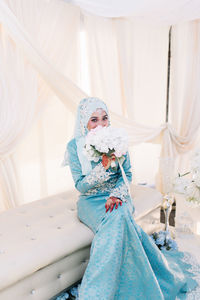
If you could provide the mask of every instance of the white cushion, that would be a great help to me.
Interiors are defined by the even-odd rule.
[[[0,291],[14,284],[30,275],[38,270],[56,262],[69,255],[81,249],[90,245],[93,237],[93,232],[77,219],[76,204],[78,194],[75,190],[71,192],[67,192],[49,197],[20,206],[6,211],[0,214]],[[138,186],[133,186],[131,189],[137,213],[136,220],[160,204],[162,197],[160,193],[155,190],[146,187]]]
[[[135,207],[135,211],[134,216],[136,221],[144,216],[156,208],[161,205],[162,199],[162,194],[156,190],[155,189],[144,186],[136,185],[131,185],[130,187],[131,193],[133,200],[133,204]]]

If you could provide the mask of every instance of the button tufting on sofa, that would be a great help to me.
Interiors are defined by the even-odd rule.
[[[25,204],[21,207],[10,209],[0,214],[0,226],[1,230],[0,237],[0,299],[7,300],[13,299],[18,300],[28,300],[27,292],[31,297],[37,289],[37,295],[33,296],[40,300],[48,300],[52,297],[81,279],[88,262],[91,242],[94,236],[91,230],[77,219],[77,215],[76,202],[79,194],[74,190],[71,192],[66,192],[29,203]],[[155,190],[149,188],[137,186],[132,186],[133,201],[137,211],[135,218],[136,222],[149,232],[158,225],[159,221],[154,222],[152,218],[148,219],[148,215],[154,215],[154,211],[159,208],[162,201],[162,195]],[[35,289],[30,290],[31,285]],[[56,279],[63,279],[58,282]],[[159,216],[155,217],[159,220]]]

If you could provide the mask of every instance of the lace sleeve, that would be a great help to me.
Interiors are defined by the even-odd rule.
[[[127,201],[127,198],[129,195],[128,189],[125,183],[124,182],[122,174],[120,168],[119,170],[118,179],[114,189],[112,191],[109,196],[110,197],[112,196],[120,199],[123,201]],[[125,157],[125,159],[122,165],[124,169],[124,171],[129,182],[133,181],[132,180],[132,176],[130,160],[129,154],[127,153]]]
[[[121,184],[120,186],[114,188],[112,192],[110,193],[109,197],[113,197],[112,196],[120,199],[125,202],[127,201],[128,191],[128,190],[125,184]]]
[[[68,151],[68,158],[69,164],[73,178],[75,183],[75,187],[82,193],[85,193],[90,189],[96,186],[97,184],[102,183],[106,181],[110,178],[110,171],[107,170],[106,171],[101,162],[94,167],[88,175],[82,175],[82,171],[80,161],[79,161],[77,153],[75,140],[71,140],[73,141],[69,142],[67,147]]]
[[[108,180],[110,177],[110,175],[108,171],[107,173],[105,169],[102,164],[103,163],[99,163],[98,165],[94,167],[90,173],[90,174],[87,175],[85,180],[88,184],[92,184],[92,185],[98,182],[99,183],[103,183],[103,182]]]

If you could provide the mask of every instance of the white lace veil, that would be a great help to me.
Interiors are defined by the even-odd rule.
[[[81,164],[82,169],[82,173],[83,175],[87,175],[91,170],[91,164],[90,162],[83,153],[83,148],[85,144],[85,136],[86,136],[88,132],[87,125],[90,118],[93,112],[94,112],[98,109],[103,109],[107,114],[109,118],[109,116],[108,109],[106,105],[103,101],[98,98],[94,97],[88,97],[90,98],[85,98],[80,101],[77,111],[76,123],[75,124],[74,137],[76,141],[78,157]],[[62,166],[64,166],[68,165],[68,153],[67,149],[66,149]]]

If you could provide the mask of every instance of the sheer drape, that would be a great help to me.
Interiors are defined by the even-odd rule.
[[[87,15],[85,23],[86,36],[89,32],[88,45],[91,45],[89,57],[89,72],[92,95],[104,98],[113,112],[112,117],[114,124],[125,127],[130,135],[130,140],[132,145],[148,141],[159,142],[162,146],[160,169],[162,173],[162,183],[165,191],[170,191],[171,178],[174,168],[174,161],[178,154],[184,151],[188,151],[193,145],[199,124],[196,115],[188,123],[184,120],[185,116],[180,118],[180,126],[176,127],[173,123],[173,117],[170,125],[160,121],[164,118],[165,95],[166,88],[164,83],[167,72],[167,52],[168,48],[167,39],[168,28],[164,26],[159,30],[155,28],[149,29],[149,44],[144,42],[141,37],[146,35],[145,28],[140,28],[121,19],[115,21],[103,19],[101,20]],[[55,60],[44,53],[41,46],[32,37],[33,32],[29,34],[7,8],[0,1],[0,20],[18,46],[23,50],[26,58],[35,68],[41,77],[56,94],[67,108],[73,113],[79,100],[87,94],[78,87],[79,82],[73,77],[73,82],[67,78],[73,74],[55,65],[57,52],[55,52]],[[194,42],[192,47],[187,49],[189,55],[196,57],[194,62],[195,68],[189,68],[191,64],[188,65],[188,72],[185,77],[183,98],[187,106],[187,110],[191,110],[188,94],[192,97],[194,110],[198,109],[197,104],[199,97],[199,91],[193,81],[187,80],[187,76],[197,76],[200,68],[198,58],[199,26],[193,26],[199,22],[193,22],[187,25],[191,26],[190,39]],[[74,15],[69,26],[64,28],[66,34],[66,28],[70,31],[74,28],[74,37],[78,31],[77,26],[79,22],[79,10],[68,4],[66,14],[70,14],[71,8]],[[124,32],[131,35],[130,44],[123,46]],[[154,47],[149,47],[151,38],[160,50],[156,55]],[[178,85],[179,77],[173,75],[171,85]],[[136,76],[141,56],[143,62],[138,78]],[[171,102],[176,103],[181,100],[171,93]],[[145,121],[143,121],[142,109],[145,105],[149,114],[145,112]],[[153,78],[154,72],[151,79],[150,67],[155,73],[158,89]],[[22,2],[17,1],[14,3],[24,3],[24,13],[27,12],[26,1]],[[143,43],[147,51],[139,51],[138,42],[142,48]],[[137,112],[135,118],[130,117],[129,111]],[[54,40],[48,45],[47,49],[53,49]],[[152,101],[152,109],[147,103],[146,97]],[[181,43],[181,37],[176,34],[177,43]],[[137,105],[136,97],[140,97],[141,105]],[[174,114],[179,114],[179,108],[174,108]],[[130,61],[130,69],[123,66]],[[179,55],[178,59],[185,61],[185,57]],[[159,44],[160,37],[166,46]],[[149,62],[148,69],[145,73],[146,66],[145,62]],[[72,41],[67,39],[69,49]],[[152,60],[152,66],[148,59],[148,54]],[[103,36],[100,26],[105,29]],[[190,41],[189,38],[185,42],[186,46]],[[146,89],[140,91],[143,84]],[[95,27],[98,33],[95,37]],[[74,58],[78,54],[74,51]],[[196,95],[192,94],[196,88]],[[56,5],[57,1],[51,1]],[[65,66],[68,56],[66,62],[60,64]],[[163,73],[166,66],[166,74]],[[121,115],[117,114],[120,109]],[[150,109],[154,110],[152,115]],[[174,47],[178,47],[175,42]],[[49,27],[51,23],[47,23]]]
[[[49,86],[56,94],[68,107],[71,111],[75,112],[77,101],[82,97],[86,94],[66,76],[61,73],[58,67],[48,58],[49,56],[45,56],[38,46],[38,43],[35,43],[31,33],[27,31],[25,26],[22,25],[3,0],[0,4],[0,21],[16,44],[22,49],[26,57]],[[20,14],[31,14],[35,17],[38,13],[32,14],[30,7],[34,8],[34,4],[38,3],[34,10],[38,12],[41,4],[43,7],[43,13],[49,14],[48,8],[50,8],[55,19],[54,11],[55,12],[62,14],[61,21],[58,16],[57,31],[63,31],[63,39],[60,40],[60,43],[67,42],[67,47],[72,55],[72,57],[76,57],[76,51],[73,51],[73,45],[74,41],[77,41],[77,28],[79,27],[80,15],[79,10],[69,5],[69,6],[56,0],[51,1],[51,6],[48,6],[48,2],[42,2],[38,0],[34,1],[32,0],[28,2],[24,0],[14,2],[16,5],[16,10],[20,10]],[[56,36],[52,34],[50,48],[47,47],[47,53],[52,53],[51,46],[54,48],[56,44]],[[52,18],[48,22],[43,25],[47,28],[43,38],[45,38],[45,34],[51,34]],[[59,53],[55,52],[54,54],[57,59],[63,56]],[[65,58],[67,61],[67,52],[65,52]],[[38,23],[38,30],[40,30],[40,23]],[[64,37],[69,33],[68,39]],[[74,68],[73,61],[70,66]],[[43,17],[42,12],[38,16]],[[34,21],[31,26],[35,27]],[[60,46],[62,50],[66,48]],[[59,10],[57,6],[61,6]],[[67,22],[64,26],[63,22]]]
[[[77,65],[79,65],[79,37],[80,15],[78,10],[72,7],[69,12],[67,4],[57,1],[48,2],[35,0],[28,2],[24,0],[18,1],[13,1],[7,0],[8,8],[1,1],[2,9],[0,13],[2,24],[6,20],[10,25],[1,27],[1,33],[0,40],[1,46],[0,50],[1,66],[1,86],[0,90],[2,95],[1,100],[1,141],[0,145],[1,161],[1,210],[6,209],[24,202],[24,197],[27,197],[27,202],[38,198],[47,195],[47,190],[46,183],[48,174],[45,161],[55,154],[50,151],[44,155],[44,148],[48,147],[44,143],[44,138],[43,133],[45,127],[39,119],[46,108],[50,106],[53,97],[55,103],[57,100],[43,79],[40,73],[32,67],[40,63],[40,69],[44,65],[42,61],[43,57],[50,61],[60,76],[68,75],[74,82],[78,83],[78,74]],[[25,43],[18,43],[20,36],[17,32],[17,27],[6,17],[5,12],[9,14],[12,20],[17,23],[20,29],[25,28],[38,52],[42,53],[40,59],[36,62],[35,57],[31,62],[31,66],[28,61],[29,55],[24,56],[25,44],[30,46],[28,38]],[[27,145],[17,156],[16,146],[20,144],[25,135],[32,127],[34,132],[37,127],[37,138],[29,141],[31,146],[27,153]],[[29,199],[24,191],[23,187],[29,177],[29,191],[30,195]],[[32,165],[27,163],[34,159],[34,167],[39,172],[33,172]],[[38,192],[38,184],[34,184],[37,177],[40,178],[40,187]],[[12,31],[11,35],[12,40],[7,36],[6,28]],[[71,118],[70,112],[66,110],[66,118]],[[33,153],[37,155],[37,160],[33,158]],[[38,147],[40,147],[40,151],[33,152]],[[37,122],[37,126],[33,127],[33,122]],[[15,156],[11,155],[15,150]],[[46,69],[45,74],[49,73]],[[66,127],[67,122],[63,123]]]
[[[112,111],[120,114],[125,115],[126,108],[123,97],[121,76],[121,72],[119,62],[119,55],[117,45],[117,41],[116,36],[114,30],[113,23],[111,19],[89,16],[84,16],[83,21],[83,26],[85,33],[86,39],[86,43],[88,59],[88,64],[90,85],[91,95],[95,95],[106,101]]]
[[[128,119],[132,119],[141,124],[151,127],[153,126],[158,127],[164,123],[165,119],[165,115],[167,79],[167,72],[168,38],[169,25],[158,26],[154,24],[149,24],[139,21],[133,21],[125,19],[114,19],[114,24],[118,41],[119,55],[121,67],[124,94],[127,108]],[[139,182],[146,182],[150,184],[154,183],[156,174],[158,169],[160,150],[160,144],[145,143],[141,143],[133,147],[132,151],[133,155],[133,165],[135,166],[136,180]]]
[[[179,155],[175,165],[173,168],[177,175],[178,170],[181,174],[190,171],[190,165],[187,160],[190,159],[191,151],[195,146],[196,144],[200,145],[199,140],[199,133],[200,119],[199,115],[200,107],[200,20],[180,25],[176,25],[173,29],[172,36],[172,61],[170,99],[170,121],[173,127],[182,138],[179,141],[179,145],[175,146],[176,151],[178,151]],[[176,224],[179,229],[189,228],[194,233],[198,232],[200,235],[200,231],[198,228],[198,223],[200,220],[199,209],[190,207],[184,202],[184,198],[179,196],[177,199],[177,203]],[[171,144],[175,143],[171,140]]]
[[[99,0],[70,0],[70,2],[80,7],[81,9],[94,15],[113,18],[118,17],[126,17],[131,16],[135,20],[137,19],[154,23],[167,24],[175,24],[179,22],[184,22],[200,18],[200,5],[198,0],[189,0],[191,1],[183,0],[161,0],[139,0],[141,1],[133,0],[119,0],[115,1]],[[62,0],[66,2],[69,2],[69,0]]]
[[[185,156],[180,156],[194,149],[196,143],[198,143],[197,137],[199,133],[200,121],[199,117],[200,101],[200,90],[199,86],[200,78],[200,58],[199,54],[200,40],[200,21],[196,20],[188,23],[174,26],[172,33],[172,56],[171,69],[170,92],[169,115],[170,122],[163,134],[163,141],[161,154],[160,169],[162,184],[166,187],[166,191],[170,191],[172,188],[172,181],[173,177],[179,170],[185,159]]]
[[[170,121],[174,129],[183,138],[182,143],[177,149],[179,153],[184,153],[193,147],[200,123],[199,113],[200,107],[200,67],[200,20],[174,26],[172,34],[172,54],[170,100]]]
[[[134,150],[134,162],[140,161],[139,168],[143,167],[146,173],[149,160],[153,162],[155,168],[155,155],[160,156],[159,171],[157,178],[157,185],[165,194],[172,191],[173,178],[178,174],[179,166],[183,164],[182,154],[187,153],[194,148],[199,131],[200,121],[199,115],[200,107],[200,83],[199,41],[200,37],[199,20],[175,26],[172,32],[172,56],[171,69],[169,115],[170,123],[164,123],[166,103],[168,43],[169,26],[146,25],[139,22],[130,22],[130,20],[116,19],[114,20],[85,15],[84,19],[85,29],[87,36],[87,45],[89,61],[90,78],[93,94],[101,94],[103,98],[110,100],[110,105],[113,111],[119,111],[121,105],[121,114],[128,116],[129,122],[134,121],[138,123],[126,124],[133,144],[141,143],[145,141],[156,141],[155,137],[159,138],[162,147],[161,154],[157,154],[160,148],[151,145],[145,146],[136,146],[141,159]],[[181,213],[180,209],[177,214],[186,214],[184,207]],[[144,165],[141,164],[143,154],[148,160],[143,159]],[[122,118],[118,118],[117,123],[120,124]],[[115,90],[118,90],[118,97],[115,96]],[[151,128],[152,124],[159,127]],[[116,72],[120,75],[116,78]],[[140,123],[146,126],[136,125]],[[136,178],[137,176],[137,164],[136,166]],[[146,153],[142,153],[145,149]]]
[[[35,72],[29,64],[25,62],[23,55],[6,34],[1,27],[0,42],[0,67],[1,71],[0,78],[0,91],[1,97],[0,108],[0,150],[0,185],[2,188],[2,199],[3,205],[6,209],[15,206],[18,202],[20,198],[20,185],[16,175],[14,166],[10,155],[21,141],[30,129],[32,123],[36,112],[37,92],[37,78]]]

